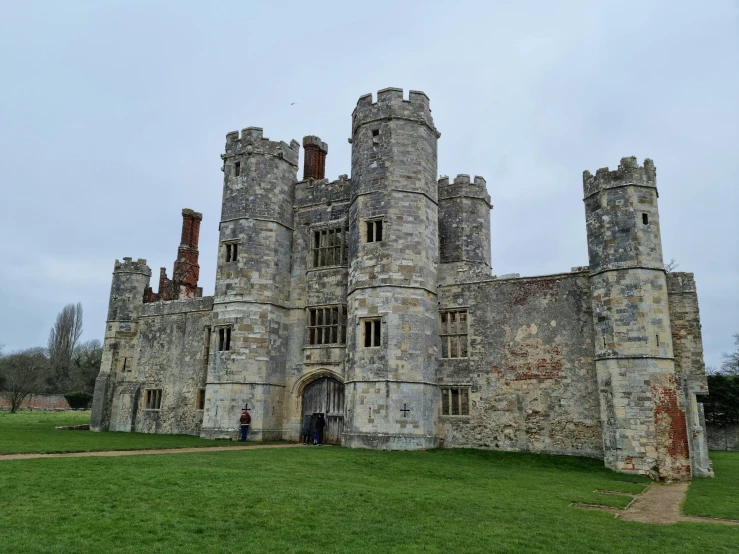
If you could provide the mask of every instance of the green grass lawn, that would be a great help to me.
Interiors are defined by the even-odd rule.
[[[221,441],[205,440],[195,436],[185,435],[161,435],[137,433],[76,431],[55,429],[55,426],[69,426],[89,423],[90,412],[32,412],[24,411],[13,414],[7,411],[0,411],[0,454],[16,453],[97,451],[106,450],[127,450],[239,445],[237,441]]]
[[[689,488],[686,500],[683,507],[683,514],[692,515],[714,517],[739,520],[739,452],[733,452],[711,451],[710,456],[714,466],[715,477],[711,479],[697,479],[692,482]],[[736,550],[739,551],[739,544]]]
[[[387,452],[344,449],[337,447],[258,450],[112,458],[77,458],[0,461],[0,550],[7,552],[492,552],[627,552],[632,553],[737,552],[739,528],[699,523],[661,526],[619,521],[610,514],[567,507],[571,501],[623,506],[623,497],[594,493],[599,489],[639,492],[647,480],[606,471],[600,460],[475,450],[439,450],[420,452]],[[739,480],[737,465],[719,463],[727,479]],[[719,488],[712,496],[721,506],[731,496],[731,489]]]

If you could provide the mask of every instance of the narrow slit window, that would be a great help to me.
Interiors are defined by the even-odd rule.
[[[649,223],[649,218],[647,213],[642,213],[642,220],[644,225],[648,225]]]
[[[199,388],[198,391],[197,397],[196,408],[198,410],[202,410],[204,409],[205,401],[205,388]]]
[[[231,329],[229,326],[226,330],[225,349],[226,351],[230,351],[231,337]]]
[[[204,349],[203,356],[204,364],[207,368],[209,358],[211,339],[211,327],[207,326],[209,327],[205,327],[204,340]]]
[[[218,342],[218,351],[223,351],[225,346],[225,328],[220,328],[218,331],[219,335]]]
[[[124,358],[123,361],[123,365],[122,370],[123,372],[127,371],[127,362],[128,358]]]
[[[234,165],[234,173],[236,177],[240,176],[241,174],[241,166],[240,162],[236,161]]]

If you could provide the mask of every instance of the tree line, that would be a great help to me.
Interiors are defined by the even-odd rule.
[[[73,407],[88,405],[94,390],[95,380],[100,368],[103,347],[99,340],[90,340],[81,342],[83,327],[83,311],[81,303],[67,305],[60,311],[50,332],[46,347],[36,347],[7,353],[3,353],[3,345],[0,343],[0,394],[10,406],[11,412],[15,412],[29,394],[64,394]]]
[[[713,424],[722,425],[733,423],[739,423],[739,332],[733,336],[735,340],[735,350],[731,353],[723,353],[722,364],[718,370],[709,370],[708,381],[709,395],[698,398],[703,404],[706,421]]]

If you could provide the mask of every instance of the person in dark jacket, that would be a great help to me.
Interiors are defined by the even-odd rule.
[[[301,435],[303,445],[308,445],[311,433],[311,429],[312,419],[311,415],[304,415],[302,430]]]
[[[242,413],[240,418],[241,434],[240,442],[246,442],[249,426],[251,421],[251,417],[247,409],[244,409]]]
[[[323,441],[323,431],[326,425],[326,422],[324,418],[323,414],[319,414],[315,425],[316,431],[315,437],[317,441],[313,444],[321,445]]]

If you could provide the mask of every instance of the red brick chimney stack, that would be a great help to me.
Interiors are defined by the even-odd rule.
[[[304,173],[303,180],[312,179],[317,180],[325,178],[325,161],[328,149],[328,145],[316,136],[307,136],[303,138],[304,156]]]

